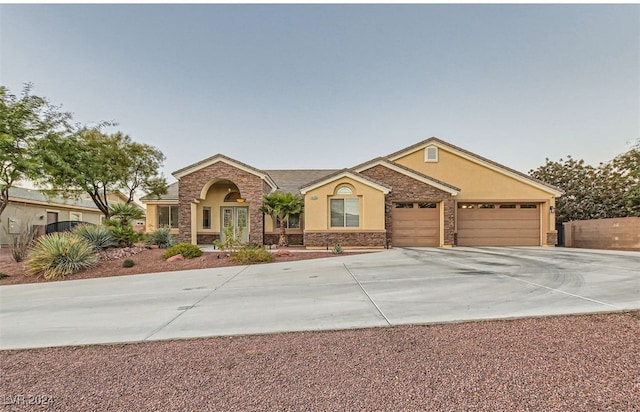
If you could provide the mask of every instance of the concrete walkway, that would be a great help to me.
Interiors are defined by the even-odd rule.
[[[0,286],[0,349],[6,349],[141,341],[210,336],[371,327],[473,320],[640,309],[640,253],[543,248],[458,248],[449,249],[425,248],[397,248],[374,253],[263,265],[243,266],[47,283]]]

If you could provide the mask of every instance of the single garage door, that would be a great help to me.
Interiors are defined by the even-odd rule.
[[[496,204],[476,203],[458,203],[457,216],[457,244],[461,246],[540,246],[540,204],[528,204],[500,203]]]
[[[439,246],[440,240],[440,216],[438,203],[412,202],[398,202],[393,204],[392,219],[392,246]]]

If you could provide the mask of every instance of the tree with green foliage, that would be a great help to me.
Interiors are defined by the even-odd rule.
[[[538,168],[529,172],[531,176],[561,189],[565,192],[556,202],[556,221],[560,223],[568,221],[635,216],[640,216],[640,144],[637,144],[627,152],[606,163],[602,163],[596,167],[587,164],[582,160],[576,160],[569,155],[566,160],[561,159],[557,162],[546,159],[546,163]]]
[[[128,196],[127,204],[133,202],[135,193],[139,190],[158,195],[166,193],[166,179],[158,173],[165,157],[160,150],[150,145],[133,142],[130,137],[119,132],[112,134],[103,133],[101,125],[96,127],[84,127],[69,136],[54,135],[39,141],[37,147],[38,153],[43,162],[43,173],[39,181],[50,184],[50,191],[68,197],[77,197],[82,192],[87,193],[107,219],[111,216],[108,197],[110,193],[122,190],[126,191]]]
[[[286,223],[290,217],[298,216],[303,212],[304,202],[300,196],[289,193],[274,192],[263,196],[263,205],[260,209],[261,212],[271,216],[275,225],[278,219],[280,222],[280,233],[278,246],[284,246],[288,245],[288,237],[286,233]]]
[[[8,204],[9,200],[9,189],[15,185],[18,181],[36,176],[41,172],[41,161],[34,149],[37,142],[42,139],[66,134],[70,128],[71,114],[60,111],[59,107],[53,106],[47,99],[32,94],[33,84],[25,84],[20,96],[13,95],[6,87],[0,85],[0,216]]]
[[[640,216],[640,138],[630,150],[616,157],[611,163],[611,167],[619,173],[622,179],[626,184],[624,200],[626,208],[630,211],[630,215],[635,216]]]

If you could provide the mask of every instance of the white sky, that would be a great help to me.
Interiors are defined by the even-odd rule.
[[[135,140],[157,146],[166,156],[165,175],[204,158],[219,152],[261,169],[340,168],[353,166],[378,156],[386,155],[434,136],[525,173],[543,164],[547,156],[554,161],[569,154],[595,165],[625,151],[640,134],[640,5],[439,5],[431,4],[391,5],[167,5],[30,5],[0,4],[0,82],[18,95],[24,82],[33,82],[34,92],[73,113],[76,121],[86,123],[113,120]]]

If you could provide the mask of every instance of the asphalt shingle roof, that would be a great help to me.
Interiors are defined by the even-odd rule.
[[[278,187],[277,192],[290,192],[298,195],[300,187],[310,182],[323,178],[336,172],[338,170],[330,169],[302,169],[298,170],[264,170],[274,180]]]
[[[158,197],[154,196],[147,195],[139,199],[143,201],[156,200],[178,200],[178,190],[179,186],[177,181],[167,186],[167,193],[163,195]]]
[[[71,198],[65,198],[58,196],[47,197],[44,193],[36,189],[29,189],[17,187],[13,187],[9,189],[9,196],[10,200],[17,201],[51,203],[75,207],[89,208],[99,210],[93,201],[81,198],[77,199]]]
[[[431,142],[436,142],[464,153],[479,160],[483,161],[555,190],[559,190],[558,188],[515,170],[436,138],[432,137],[393,153],[386,156],[376,158],[357,166],[343,169],[308,169],[286,170],[260,170],[220,154],[215,155],[174,172],[176,174],[205,163],[218,156],[235,162],[258,173],[266,174],[276,183],[278,192],[290,192],[299,195],[301,187],[307,187],[344,171],[348,171],[360,175],[354,170],[378,161],[382,161],[406,170],[434,182],[459,191],[460,189],[447,183],[401,165],[392,160],[396,156],[413,150]],[[178,200],[178,181],[169,186],[168,193],[158,198],[146,196],[141,199],[146,201],[157,200]],[[375,182],[384,186],[383,182]]]

